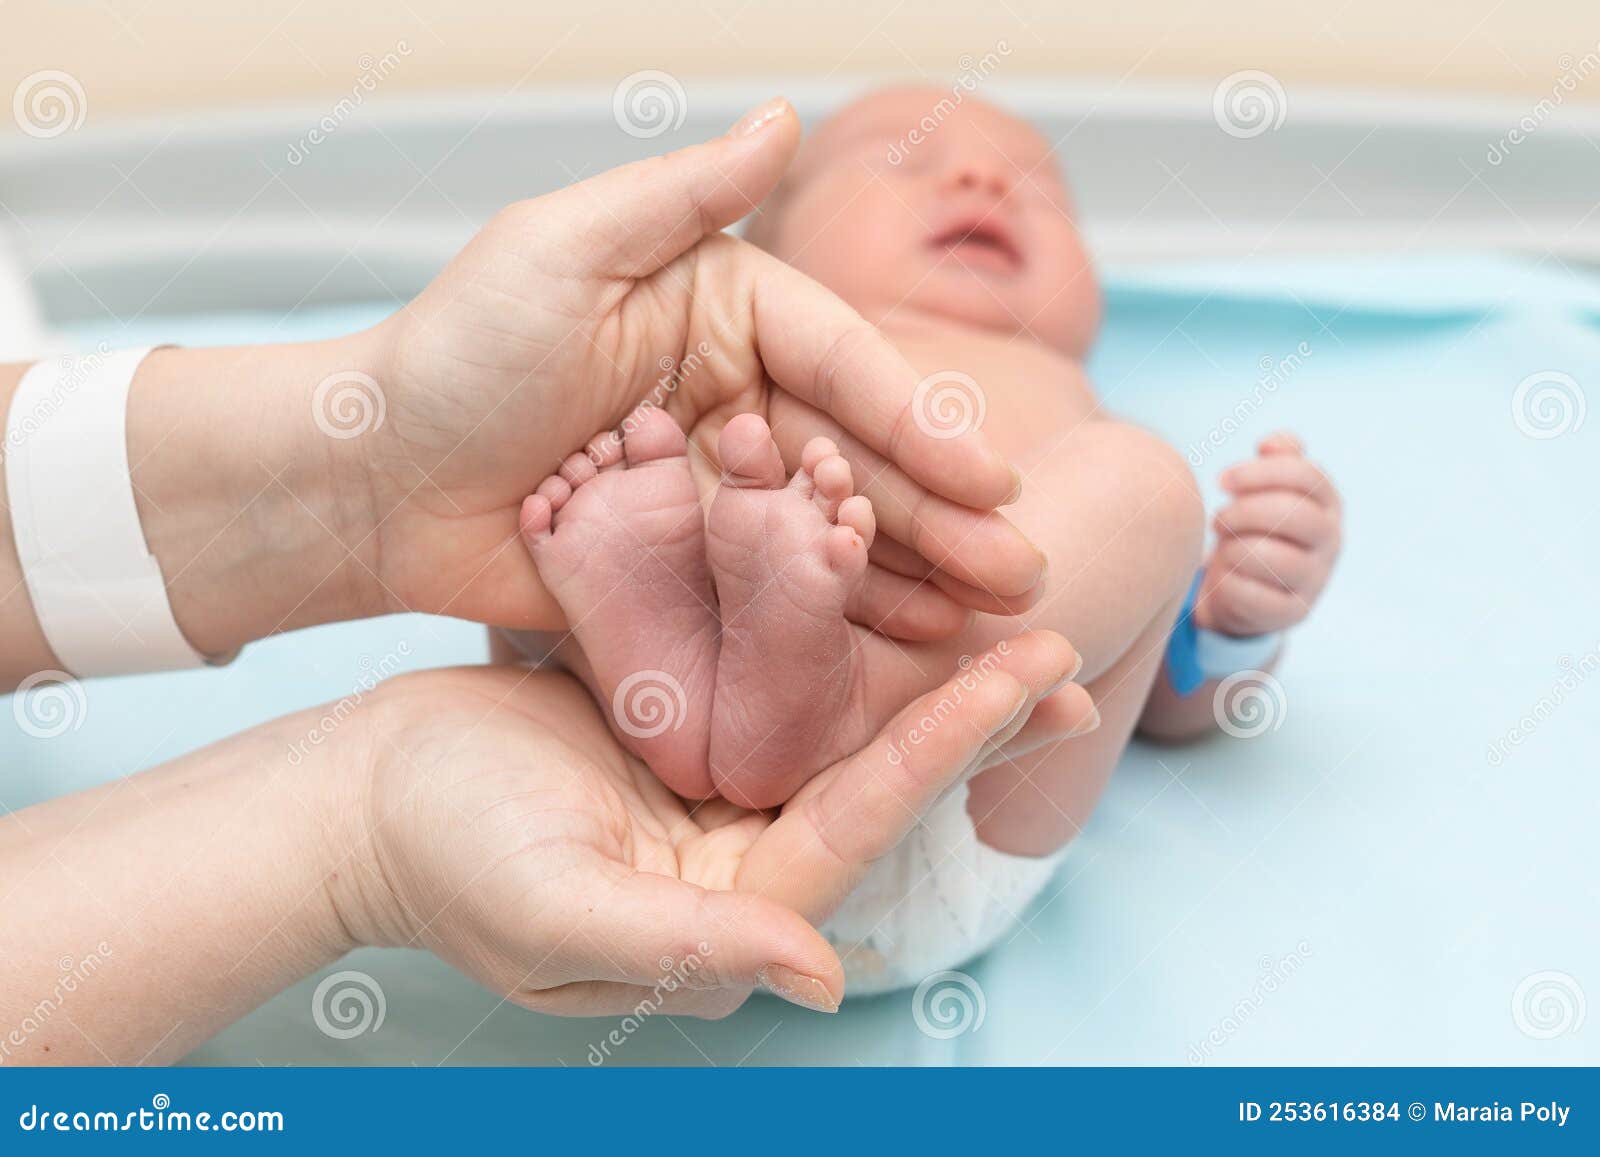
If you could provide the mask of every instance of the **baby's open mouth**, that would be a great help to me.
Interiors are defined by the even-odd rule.
[[[929,241],[932,247],[949,253],[971,269],[1014,274],[1024,265],[1022,253],[1003,223],[990,217],[962,217],[938,233]]]

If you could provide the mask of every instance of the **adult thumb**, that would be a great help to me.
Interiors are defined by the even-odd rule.
[[[604,278],[637,278],[649,275],[681,255],[706,236],[720,230],[753,211],[776,186],[794,156],[800,137],[800,120],[786,98],[776,98],[752,109],[721,137],[667,154],[621,166],[542,199],[552,215],[547,224],[561,232],[551,239],[570,244],[577,275]]]

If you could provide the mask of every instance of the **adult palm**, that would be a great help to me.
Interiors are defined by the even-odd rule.
[[[754,208],[775,187],[798,145],[799,121],[786,103],[775,101],[717,140],[617,169],[500,212],[414,302],[375,330],[388,421],[360,444],[374,492],[376,570],[395,607],[461,615],[507,627],[559,628],[562,617],[516,538],[519,503],[559,462],[643,401],[660,402],[704,446],[726,418],[745,409],[771,414],[782,395],[786,422],[827,415],[857,439],[858,476],[869,477],[882,532],[912,546],[963,583],[1008,596],[1031,591],[1041,570],[1038,553],[992,509],[1014,493],[1017,475],[978,433],[935,439],[912,421],[915,372],[878,333],[829,292],[761,251],[719,231]]]

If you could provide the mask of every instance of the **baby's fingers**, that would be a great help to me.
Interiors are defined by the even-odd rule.
[[[1338,543],[1338,515],[1304,494],[1286,490],[1267,490],[1247,494],[1220,510],[1213,521],[1219,535],[1227,537],[1254,535],[1281,537],[1309,549],[1322,549]]]
[[[1270,490],[1283,490],[1306,496],[1324,507],[1337,510],[1339,502],[1337,493],[1322,469],[1304,458],[1288,454],[1273,454],[1230,467],[1220,475],[1219,482],[1224,489],[1236,496]]]
[[[1304,443],[1295,435],[1286,431],[1277,431],[1263,439],[1257,445],[1258,453],[1264,455],[1300,455],[1304,453]]]
[[[1313,597],[1319,591],[1328,567],[1316,554],[1288,540],[1274,536],[1246,535],[1236,538],[1230,538],[1218,545],[1213,564],[1222,574],[1240,574],[1291,591],[1300,592],[1303,597]]]
[[[1304,600],[1274,583],[1235,572],[1221,577],[1203,597],[1206,602],[1206,626],[1230,635],[1250,636],[1287,628],[1303,620],[1309,608]]]

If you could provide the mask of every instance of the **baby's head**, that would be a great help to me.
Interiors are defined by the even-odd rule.
[[[1023,120],[970,96],[934,88],[896,88],[874,93],[849,105],[812,132],[790,172],[751,228],[750,239],[824,284],[871,318],[899,308],[1004,332],[1024,332],[1071,355],[1082,356],[1093,340],[1100,316],[1099,291],[1090,260],[1074,221],[1072,204],[1048,141]]]

